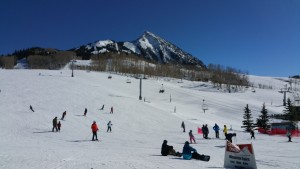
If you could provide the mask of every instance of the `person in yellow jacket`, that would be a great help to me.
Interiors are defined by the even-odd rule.
[[[227,130],[227,126],[225,124],[224,127],[223,132],[226,138]]]

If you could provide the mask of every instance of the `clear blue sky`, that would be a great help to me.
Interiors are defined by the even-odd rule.
[[[206,64],[213,63],[232,67],[246,71],[253,75],[270,76],[287,76],[300,74],[300,0],[294,0],[68,0],[1,0],[0,5],[0,54],[11,53],[15,50],[36,46],[63,49],[68,49],[98,40],[110,39],[118,41],[127,41],[134,40],[147,30],[171,42],[201,60]]]

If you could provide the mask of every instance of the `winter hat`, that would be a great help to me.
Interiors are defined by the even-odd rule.
[[[163,143],[167,143],[167,140],[164,140]]]

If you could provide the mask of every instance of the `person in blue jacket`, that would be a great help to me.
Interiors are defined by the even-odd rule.
[[[220,130],[219,126],[215,123],[214,127],[213,128],[214,132],[215,130],[216,138],[219,138],[219,130]]]
[[[198,154],[197,151],[197,150],[190,146],[189,142],[187,140],[184,145],[182,153],[183,159],[189,160],[193,158],[193,159],[197,159],[199,160],[203,158],[203,155]]]

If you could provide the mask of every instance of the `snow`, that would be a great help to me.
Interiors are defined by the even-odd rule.
[[[300,169],[300,153],[299,138],[295,136],[290,144],[284,136],[272,136],[256,133],[256,140],[250,140],[250,134],[242,131],[243,109],[248,103],[254,117],[259,115],[262,105],[265,101],[269,113],[281,113],[283,95],[276,89],[256,89],[255,94],[250,89],[235,93],[227,93],[212,89],[209,83],[185,81],[179,83],[179,79],[159,78],[142,80],[142,97],[148,101],[139,100],[139,79],[131,79],[131,83],[125,83],[129,77],[100,72],[90,72],[75,70],[73,79],[69,69],[57,70],[8,70],[0,69],[0,143],[1,147],[0,156],[0,168],[11,169],[21,168],[26,169],[66,169],[99,168],[103,169],[114,168],[130,169],[134,168],[143,169],[158,168],[162,169],[181,168],[197,169],[202,168],[223,168],[225,149],[224,133],[220,133],[220,139],[215,139],[212,127],[217,122],[222,129],[222,125],[232,126],[233,132],[237,133],[237,137],[232,139],[234,143],[241,144],[252,142],[258,168],[269,169]],[[188,140],[188,133],[183,133],[180,127],[183,120],[185,122],[187,131],[192,129],[198,144],[191,144],[200,153],[211,155],[211,160],[207,162],[188,160],[172,156],[160,156],[161,145],[164,139],[178,151],[182,151],[183,143]],[[64,111],[68,112],[62,124],[61,133],[51,132],[52,126],[52,119],[56,116],[60,119]],[[92,136],[90,126],[95,119],[100,129],[98,133],[99,142],[90,141]],[[203,139],[201,135],[196,134],[198,128],[204,124],[208,124],[210,131],[208,140]],[[271,77],[258,77],[252,76],[251,79],[270,81],[272,86],[282,86],[282,81]],[[112,133],[106,133],[106,124],[112,120]],[[204,112],[201,108],[203,98],[209,109]],[[162,95],[158,92],[163,83],[165,91]],[[82,116],[85,108],[89,111],[86,117]],[[29,111],[29,105],[33,105],[34,112]],[[114,114],[109,113],[111,105],[114,109]],[[108,75],[112,75],[112,79],[107,79]],[[104,110],[99,110],[104,103]],[[176,106],[176,113],[173,112]]]
[[[104,41],[99,41],[95,42],[92,46],[99,47],[105,47],[106,45],[114,43],[113,41],[109,40],[102,40]]]
[[[140,51],[137,47],[137,46],[130,42],[124,42],[124,46],[135,53],[140,54],[142,53]]]

